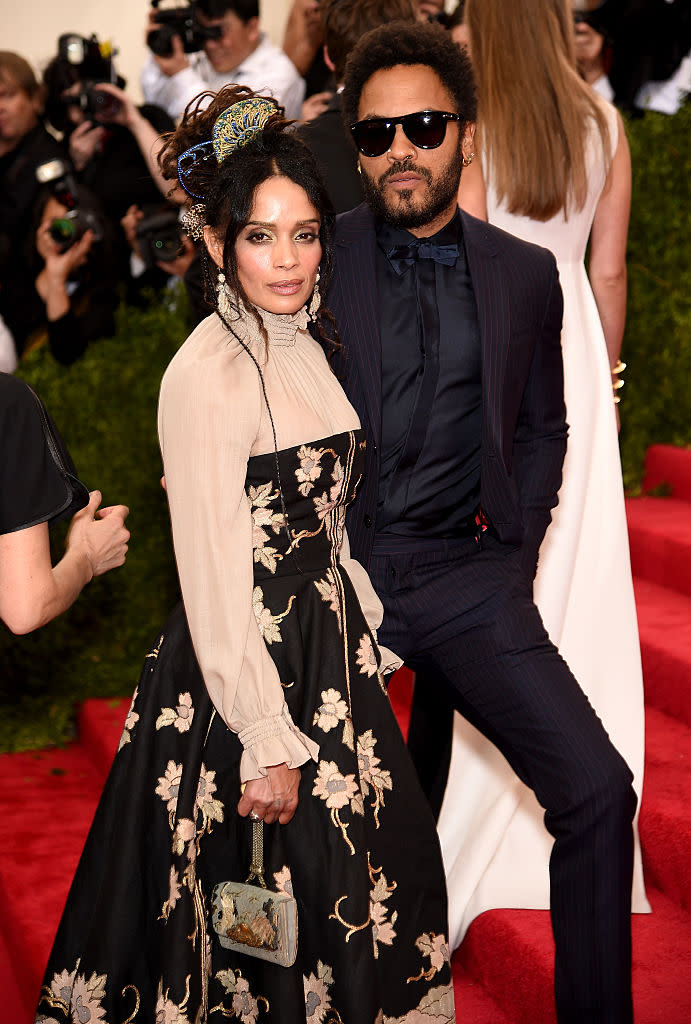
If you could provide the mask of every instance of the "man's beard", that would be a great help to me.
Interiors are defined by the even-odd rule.
[[[459,149],[435,181],[429,169],[404,161],[397,162],[376,180],[368,176],[363,167],[361,177],[365,199],[375,216],[385,221],[395,228],[416,229],[431,223],[451,206],[457,196],[462,166],[462,153]],[[412,172],[423,178],[428,186],[427,196],[418,204],[413,203],[413,190],[402,190],[397,193],[398,201],[386,200],[385,195],[387,182],[393,176],[404,172]]]

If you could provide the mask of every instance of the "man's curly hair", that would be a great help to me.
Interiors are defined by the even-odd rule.
[[[352,51],[346,64],[342,100],[343,121],[347,128],[358,120],[358,110],[361,93],[366,83],[376,72],[402,65],[423,65],[433,69],[453,99],[455,108],[463,124],[475,121],[477,112],[476,92],[471,64],[465,52],[453,40],[449,33],[438,24],[396,21],[372,30],[363,36]]]

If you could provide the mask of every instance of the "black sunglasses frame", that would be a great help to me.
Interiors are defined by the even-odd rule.
[[[460,122],[460,115],[449,112],[434,110],[423,110],[393,118],[378,117],[365,119],[351,125],[350,130],[357,149],[364,156],[374,158],[382,155],[389,150],[395,138],[396,126],[400,124],[407,138],[416,148],[425,149],[434,149],[442,145],[446,135],[446,124],[451,121]],[[420,119],[426,116],[441,120],[442,128],[439,140],[430,144],[421,143],[415,140],[416,125]],[[357,139],[362,126],[381,126],[382,133],[386,133],[381,142],[382,148],[377,146],[374,152],[371,146],[367,149],[363,149],[362,143]],[[419,126],[424,130],[425,126],[423,121]]]

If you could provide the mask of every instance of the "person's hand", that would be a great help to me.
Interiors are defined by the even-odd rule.
[[[66,550],[78,549],[85,555],[90,565],[93,577],[100,575],[125,563],[130,534],[124,524],[130,509],[123,505],[99,508],[102,498],[101,491],[91,491],[88,506],[76,513],[71,522],[66,543]]]
[[[57,244],[50,235],[50,223],[45,223],[39,227],[36,237],[36,247],[39,254],[44,259],[45,267],[40,276],[47,282],[64,284],[69,278],[73,271],[86,263],[94,240],[94,235],[91,230],[87,230],[82,237],[65,251],[61,253]]]
[[[129,128],[131,128],[137,117],[141,116],[135,104],[129,95],[125,91],[110,83],[104,82],[102,83],[97,83],[94,87],[100,92],[106,93],[119,101],[120,107],[115,115],[108,117],[97,116],[98,123],[113,124],[117,124]]]
[[[301,775],[300,768],[290,769],[283,763],[279,765],[267,767],[265,777],[247,782],[237,808],[239,816],[255,815],[269,824],[277,821],[281,824],[286,824],[292,819],[298,804],[298,791]]]
[[[174,260],[170,261],[156,261],[156,265],[165,273],[169,275],[173,275],[183,278],[186,272],[196,256],[196,247],[189,237],[184,232],[181,236],[181,250]]]
[[[171,38],[171,45],[172,53],[167,56],[160,56],[152,54],[154,60],[161,71],[167,77],[171,77],[190,66],[186,52],[185,54],[182,39],[176,35]]]
[[[143,211],[138,206],[133,204],[127,210],[120,222],[127,241],[133,252],[141,259],[141,253],[136,235],[136,229],[138,224],[144,217]]]
[[[292,61],[301,75],[305,74],[323,42],[323,34],[320,10],[319,0],[294,0],[286,22],[283,41],[283,50]]]
[[[304,122],[312,120],[316,118],[326,110],[334,94],[329,91],[324,91],[312,95],[303,102],[301,110],[301,120]]]
[[[82,171],[87,164],[100,149],[107,130],[101,125],[95,125],[89,121],[85,121],[76,127],[70,136],[69,143],[70,156],[77,171]]]

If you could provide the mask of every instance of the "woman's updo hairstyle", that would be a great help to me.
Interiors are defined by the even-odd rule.
[[[327,289],[332,272],[334,212],[312,152],[289,129],[294,122],[285,119],[281,107],[273,100],[277,113],[260,129],[218,161],[211,150],[184,174],[184,187],[195,197],[189,199],[189,207],[202,202],[204,220],[223,241],[223,268],[232,298],[237,294],[248,310],[253,309],[238,279],[235,245],[238,235],[250,220],[257,188],[270,177],[282,175],[302,187],[321,219],[319,237],[321,244],[320,284],[322,292]],[[158,158],[163,174],[170,180],[178,179],[178,159],[195,145],[210,141],[216,121],[227,109],[242,100],[254,98],[255,94],[245,87],[230,85],[215,93],[202,93],[189,104],[176,131],[168,136]],[[333,340],[335,333],[333,318],[322,302],[317,314],[317,326],[322,340]],[[214,268],[205,252],[205,298],[217,309]]]

